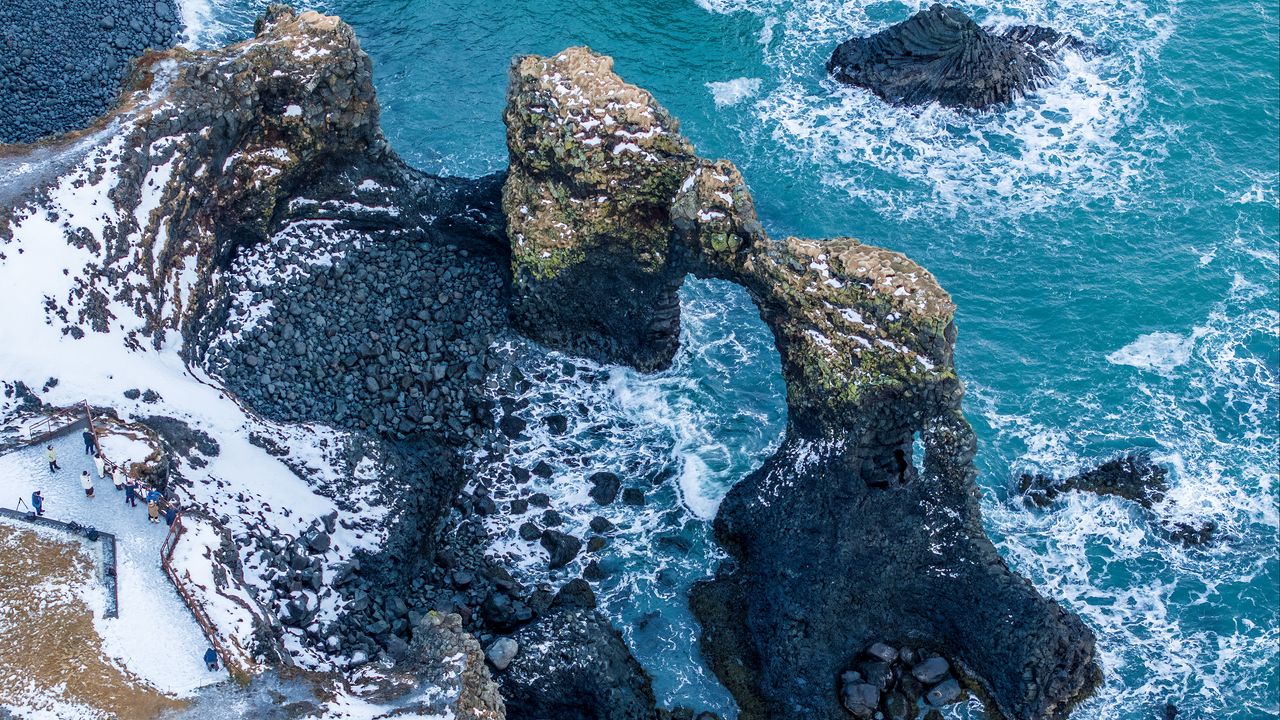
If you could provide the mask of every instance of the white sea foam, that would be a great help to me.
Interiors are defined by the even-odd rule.
[[[1145,105],[1146,66],[1172,31],[1171,8],[1162,2],[1083,0],[1062,4],[1040,2],[1009,4],[1001,0],[983,0],[965,7],[982,23],[1002,26],[1025,22],[1050,26],[1089,40],[1101,49],[1095,53],[1062,52],[1060,78],[1003,112],[958,112],[934,105],[921,108],[892,107],[864,90],[839,85],[821,71],[832,48],[845,39],[872,33],[927,6],[928,2],[910,2],[887,18],[883,6],[859,0],[718,0],[699,4],[714,12],[750,11],[764,17],[771,42],[766,42],[765,62],[775,70],[780,81],[755,104],[759,122],[775,142],[805,165],[824,167],[823,180],[895,218],[933,210],[954,214],[960,207],[998,205],[999,212],[1019,214],[1062,203],[1075,204],[1100,198],[1123,203],[1134,180],[1149,172],[1152,161],[1162,156],[1167,128],[1152,125],[1139,117]],[[921,188],[929,195],[928,208],[920,203]]]
[[[1191,357],[1195,347],[1196,340],[1207,331],[1203,328],[1196,328],[1190,334],[1185,335],[1169,332],[1154,332],[1142,335],[1131,343],[1108,355],[1107,360],[1114,364],[1131,366],[1163,373],[1168,373],[1187,362]]]
[[[762,80],[758,78],[739,77],[731,80],[720,82],[709,82],[705,84],[712,94],[717,108],[732,106],[740,103],[756,95],[760,89]]]
[[[1155,461],[1169,469],[1169,492],[1151,513],[1128,501],[1073,492],[1049,511],[1028,511],[999,479],[983,499],[984,522],[1011,565],[1031,577],[1042,591],[1065,602],[1095,630],[1106,679],[1103,689],[1076,712],[1100,720],[1133,718],[1134,708],[1155,707],[1172,698],[1194,717],[1261,717],[1274,712],[1274,675],[1280,638],[1274,615],[1277,532],[1276,416],[1278,408],[1275,338],[1280,331],[1280,313],[1258,300],[1275,292],[1237,273],[1225,295],[1190,334],[1136,341],[1124,357],[1147,368],[1176,367],[1176,372],[1106,372],[1106,364],[1088,369],[1106,390],[1076,396],[1044,389],[1025,397],[1006,396],[977,384],[970,385],[969,406],[994,431],[979,459],[988,480],[1027,470],[1063,477],[1137,445],[1149,448]],[[1167,539],[1158,527],[1168,521],[1196,524],[1212,520],[1218,527],[1216,543],[1204,548],[1185,547]],[[1234,252],[1223,263],[1250,257],[1247,253]],[[1273,262],[1259,269],[1274,273]]]
[[[178,13],[183,25],[181,45],[190,49],[205,50],[220,47],[228,43],[251,38],[254,21],[265,6],[240,0],[177,0]]]

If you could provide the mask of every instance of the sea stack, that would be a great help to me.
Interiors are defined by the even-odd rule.
[[[983,28],[958,8],[936,4],[904,21],[868,37],[851,39],[836,47],[826,68],[840,82],[868,89],[887,102],[900,105],[922,105],[934,102],[952,108],[986,109],[1007,104],[1041,87],[1053,74],[1055,54],[1063,47],[1078,45],[1078,40],[1049,28],[1037,26],[1017,26],[1000,33]]]
[[[963,389],[954,365],[955,304],[930,273],[903,255],[851,239],[771,239],[760,225],[746,181],[730,161],[699,159],[655,98],[614,74],[609,59],[579,47],[548,57],[523,57],[513,63],[506,116],[511,164],[503,201],[512,253],[513,307],[590,308],[566,324],[563,310],[542,314],[534,327],[543,341],[567,352],[610,348],[612,360],[648,370],[672,351],[679,309],[639,304],[673,292],[686,275],[726,280],[745,287],[774,337],[787,387],[788,429],[779,450],[729,492],[715,520],[716,537],[735,562],[692,592],[691,607],[703,626],[702,647],[712,669],[734,696],[744,720],[789,717],[847,719],[850,703],[869,715],[901,705],[900,697],[939,705],[956,701],[965,689],[981,695],[992,718],[1058,720],[1101,681],[1091,630],[1008,568],[982,530],[973,461],[977,441],[960,408]],[[923,668],[915,684],[862,687],[868,646],[881,655],[902,647],[944,669]],[[610,277],[608,294],[587,278]],[[660,313],[667,320],[657,333],[651,319]],[[913,457],[916,438],[924,447],[923,458]],[[643,322],[610,322],[623,315]]]

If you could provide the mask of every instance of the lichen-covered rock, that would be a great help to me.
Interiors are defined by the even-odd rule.
[[[674,334],[654,333],[646,353],[637,324],[617,321],[598,309],[628,297],[630,317],[651,319],[654,309],[634,306],[653,295],[654,277],[675,284],[687,273],[728,280],[746,287],[775,338],[787,386],[788,434],[776,454],[729,492],[716,517],[716,534],[737,564],[696,588],[690,601],[704,628],[703,648],[711,666],[733,694],[745,719],[784,717],[843,718],[846,712],[832,686],[857,649],[881,639],[935,649],[948,658],[996,717],[1060,718],[1100,681],[1092,634],[1084,624],[1009,570],[982,531],[976,496],[973,433],[959,408],[963,391],[954,368],[954,304],[929,273],[902,255],[853,240],[769,239],[759,224],[747,185],[731,163],[689,159],[684,143],[662,136],[677,153],[643,155],[643,172],[670,191],[668,207],[652,193],[637,202],[629,189],[601,193],[587,215],[562,199],[565,188],[598,187],[603,156],[577,153],[577,126],[556,121],[557,133],[530,132],[526,115],[546,113],[552,97],[595,100],[625,93],[673,133],[674,124],[655,103],[612,74],[606,61],[578,48],[551,59],[524,58],[516,66],[507,114],[512,165],[504,201],[520,302],[549,303],[574,317],[530,330],[540,340],[569,352],[606,348],[593,356],[650,369],[671,352]],[[540,267],[581,271],[571,282],[529,283]],[[645,241],[598,230],[622,224],[643,228]],[[639,178],[604,166],[619,185]],[[538,215],[529,202],[541,203],[551,215]],[[566,65],[591,70],[555,72]],[[608,284],[590,282],[596,271]]]
[[[678,124],[645,90],[620,82],[612,70],[612,60],[583,48],[570,48],[552,57],[524,56],[512,62],[506,112],[510,165],[503,198],[511,247],[513,281],[512,318],[517,327],[532,338],[600,361],[623,362],[649,370],[667,366],[678,338],[678,275],[673,275],[668,256],[670,202],[695,162],[693,146],[678,133]],[[589,296],[591,303],[575,302]]]
[[[981,27],[957,8],[935,4],[904,21],[866,38],[853,38],[838,46],[826,66],[838,81],[868,89],[881,98],[894,104],[919,105],[934,102],[950,107],[980,109],[1009,103],[1040,87],[1052,73],[1054,52],[1076,40],[1046,27],[1017,26],[999,35]]]

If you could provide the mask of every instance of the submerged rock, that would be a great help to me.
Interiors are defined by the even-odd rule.
[[[1057,479],[1041,474],[1023,474],[1018,480],[1018,489],[1027,501],[1039,507],[1048,507],[1067,492],[1080,491],[1122,498],[1136,503],[1153,514],[1153,523],[1161,534],[1173,541],[1188,545],[1202,545],[1212,541],[1217,532],[1217,525],[1213,520],[1155,517],[1156,506],[1163,501],[1169,489],[1167,481],[1168,470],[1153,461],[1146,451],[1136,451],[1115,458],[1085,472],[1065,478]]]
[[[1024,474],[1019,481],[1019,490],[1027,500],[1040,507],[1047,506],[1059,498],[1062,494],[1076,490],[1086,491],[1101,495],[1112,495],[1133,501],[1149,509],[1163,499],[1168,490],[1166,469],[1152,461],[1149,454],[1142,452],[1133,452],[1111,460],[1083,473],[1063,479],[1054,479],[1041,474],[1034,475]]]
[[[981,529],[974,469],[975,436],[960,410],[963,390],[954,370],[954,305],[929,272],[897,253],[847,238],[771,240],[759,225],[746,183],[731,162],[698,159],[654,98],[614,76],[609,61],[581,47],[548,58],[522,57],[514,63],[506,113],[512,169],[504,189],[516,303],[526,308],[522,325],[551,347],[647,369],[663,366],[675,348],[678,304],[668,304],[685,274],[729,280],[746,288],[776,339],[787,388],[789,431],[777,453],[728,493],[715,520],[716,536],[737,563],[693,590],[691,606],[703,625],[702,647],[712,669],[734,695],[745,720],[782,717],[846,718],[842,699],[816,678],[838,678],[849,660],[848,649],[884,639],[935,648],[965,669],[964,683],[986,696],[991,713],[1007,718],[1061,718],[1100,681],[1092,634],[1084,624],[1009,570]],[[920,473],[912,456],[917,436],[926,448]]]
[[[957,8],[935,4],[904,21],[866,38],[853,38],[838,46],[827,63],[827,70],[840,82],[866,88],[891,104],[920,105],[935,102],[948,107],[981,109],[1006,104],[1039,88],[1052,74],[1054,53],[1063,46],[1079,44],[1074,38],[1040,26],[1018,26],[998,34],[983,28]]]

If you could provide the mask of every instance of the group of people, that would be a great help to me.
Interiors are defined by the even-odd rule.
[[[148,487],[131,476],[124,467],[107,460],[99,450],[96,437],[92,431],[85,430],[82,435],[86,455],[92,455],[95,470],[99,479],[109,479],[116,490],[123,492],[124,503],[131,507],[137,507],[141,499],[147,509],[149,522],[157,524],[163,519],[171,527],[176,520],[178,511],[175,503],[167,502],[157,489]],[[80,484],[87,498],[93,498],[95,494],[94,480],[87,469],[80,474]],[[46,454],[51,474],[61,470],[54,445],[46,446]],[[43,515],[44,499],[41,490],[35,490],[31,496],[31,508],[38,515]]]

